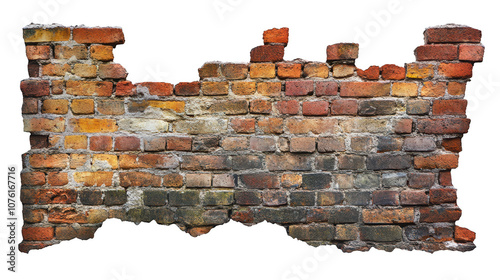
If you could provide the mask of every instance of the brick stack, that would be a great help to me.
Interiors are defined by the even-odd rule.
[[[127,72],[123,66],[113,62],[113,48],[125,42],[121,28],[66,27],[55,25],[29,25],[23,30],[30,78],[22,81],[24,130],[30,133],[31,150],[23,155],[22,194],[24,222],[22,252],[41,248],[73,238],[89,239],[107,218],[116,218],[137,223],[155,221],[161,224],[174,224],[194,236],[206,233],[215,226],[234,220],[250,225],[265,221],[285,226],[289,234],[312,245],[333,244],[345,251],[366,250],[373,247],[390,251],[395,248],[433,251],[446,249],[465,251],[473,249],[474,233],[455,224],[462,214],[456,203],[456,189],[452,186],[450,170],[457,168],[462,136],[470,128],[466,114],[465,86],[472,74],[473,63],[482,61],[484,48],[480,43],[481,31],[468,27],[451,25],[430,28],[425,31],[425,44],[415,49],[416,61],[402,67],[394,65],[372,66],[365,70],[355,68],[358,44],[343,43],[327,46],[327,63],[283,59],[288,40],[288,28],[264,31],[264,44],[251,50],[250,63],[205,63],[199,70],[200,81],[178,83],[154,82],[133,83],[126,80]]]

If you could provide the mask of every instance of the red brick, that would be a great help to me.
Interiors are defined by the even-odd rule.
[[[121,81],[116,84],[116,91],[115,95],[118,96],[129,96],[136,95],[136,87],[132,82],[128,81]]]
[[[464,95],[465,93],[466,87],[466,83],[454,82],[449,82],[448,85],[448,92],[450,95],[457,96]]]
[[[338,85],[336,82],[318,81],[316,84],[315,92],[316,96],[336,96],[338,93]]]
[[[461,44],[460,46],[459,44],[459,60],[464,61],[480,62],[483,61],[484,51],[484,46],[480,45],[465,44]]]
[[[353,43],[340,43],[336,44],[327,46],[327,61],[338,60],[349,60],[356,59],[358,56],[359,48],[359,44]]]
[[[280,79],[287,79],[300,78],[302,74],[302,65],[299,63],[278,63],[277,66],[277,74]]]
[[[316,138],[314,137],[292,137],[290,141],[290,152],[300,152],[313,153],[316,149]]]
[[[380,68],[377,66],[370,66],[370,67],[365,70],[364,70],[357,68],[356,71],[359,77],[369,80],[378,80],[379,78],[380,72]]]
[[[117,151],[135,151],[140,150],[140,139],[136,137],[130,136],[119,136],[115,138],[115,145],[114,150]]]
[[[425,156],[416,156],[414,160],[414,165],[416,169],[452,169],[458,167],[458,156],[453,154],[441,154],[443,155]]]
[[[441,97],[445,95],[446,89],[446,82],[440,82],[426,81],[428,82],[424,82],[420,92],[420,96],[425,97]]]
[[[298,114],[300,109],[300,105],[299,101],[295,100],[285,100],[283,101],[278,101],[275,106],[276,106],[277,110],[282,114],[285,114],[294,115]]]
[[[144,83],[139,83],[135,85],[137,90],[139,90],[139,87],[144,87],[148,89],[148,93],[151,95],[162,96],[169,96],[173,95],[173,85],[169,83],[159,82],[142,82]]]
[[[126,78],[128,74],[123,66],[119,64],[114,63],[111,63],[107,64],[100,64],[98,73],[100,78],[105,79],[124,79]]]
[[[390,96],[390,87],[391,87],[390,83],[366,82],[345,82],[340,85],[340,97],[375,97]]]
[[[440,63],[438,69],[438,74],[441,76],[448,78],[471,78],[472,76],[472,68],[473,68],[471,63],[463,62],[459,62],[461,63]]]
[[[442,186],[453,186],[452,181],[451,172],[449,171],[440,171],[439,174],[439,184]]]
[[[461,140],[461,138],[450,138],[446,139],[443,139],[442,144],[443,148],[444,148],[449,151],[457,153],[462,151]]]
[[[21,81],[21,85],[20,85],[23,96],[28,97],[37,97],[48,96],[50,93],[50,85],[48,80],[44,80],[28,79],[30,80],[25,80]]]
[[[431,45],[426,45],[420,46],[415,49],[415,55],[417,61],[440,60],[456,60],[458,57],[458,51],[456,45],[446,44],[435,44]]]
[[[257,124],[259,128],[263,132],[267,134],[280,134],[284,132],[284,130],[283,119],[279,118],[266,118],[258,121]]]
[[[288,44],[289,30],[289,29],[285,27],[279,29],[275,28],[264,31],[263,36],[264,43],[265,45],[269,45],[278,44],[286,46]]]
[[[63,208],[54,208],[49,211],[48,221],[51,223],[78,223],[82,224],[83,223],[87,223],[87,216],[83,213],[79,213],[75,208],[71,207],[67,207]]]
[[[430,189],[429,193],[430,201],[431,204],[455,203],[457,199],[457,194],[456,189],[449,189],[442,188],[438,189]]]
[[[426,44],[435,43],[464,43],[468,42],[479,43],[481,40],[481,31],[473,28],[464,26],[465,27],[451,26],[445,26],[441,27],[429,28],[425,30],[424,35]]]
[[[36,204],[67,204],[76,203],[77,197],[77,191],[70,189],[41,189],[36,192],[35,196],[35,200]]]
[[[267,100],[253,100],[251,101],[250,102],[250,113],[261,114],[270,114],[272,111],[272,102],[271,102]]]
[[[29,61],[30,60],[37,60],[50,59],[51,50],[50,46],[27,45],[26,48],[26,55]]]
[[[90,139],[90,150],[95,151],[108,151],[112,150],[113,140],[111,136],[91,136]]]
[[[329,109],[329,102],[327,101],[304,101],[302,105],[303,105],[303,115],[306,116],[324,116],[328,115]]]
[[[464,243],[467,242],[472,242],[474,241],[476,237],[476,233],[466,228],[455,226],[454,231],[454,238],[456,242]]]
[[[68,174],[64,172],[49,172],[47,175],[47,181],[49,185],[54,186],[63,186],[67,184],[68,184]]]
[[[125,41],[123,32],[121,28],[109,28],[105,27],[101,28],[88,28],[82,27],[84,28],[73,28],[73,39],[78,43],[91,43],[112,44],[114,45],[119,44],[123,44]]]
[[[434,100],[433,105],[433,115],[465,115],[466,111],[467,104],[467,100],[461,99],[453,99],[451,100]]]
[[[417,122],[417,128],[418,132],[426,134],[444,134],[467,133],[469,128],[470,120],[465,118],[448,118],[446,119],[419,119]]]
[[[404,67],[400,67],[392,64],[386,64],[381,67],[381,73],[382,79],[387,80],[401,80],[405,79],[405,69]]]
[[[191,150],[192,142],[192,138],[190,137],[175,137],[171,136],[173,137],[167,137],[167,141],[166,148],[168,150],[185,151],[189,151]]]
[[[427,207],[423,208],[420,208],[420,222],[427,222],[431,223],[444,222],[453,222],[458,220],[461,216],[461,210],[458,208],[433,207],[432,207]]]
[[[200,94],[200,90],[201,86],[200,87],[200,82],[181,82],[175,85],[175,95],[182,96],[197,96]]]
[[[313,93],[314,89],[314,82],[312,81],[286,81],[285,88],[285,94],[288,96],[303,96],[310,95]]]
[[[44,185],[45,183],[45,174],[42,172],[25,172],[21,173],[21,185],[37,186]]]
[[[222,75],[227,78],[225,79],[232,80],[239,80],[244,79],[247,77],[248,73],[248,66],[247,64],[227,63],[221,65],[221,69]]]
[[[338,100],[334,100],[332,101],[331,110],[331,114],[334,115],[356,115],[357,113],[358,105],[356,100],[340,99]]]
[[[54,229],[51,227],[23,227],[22,230],[23,240],[28,241],[45,241],[52,240],[54,237]]]
[[[231,126],[236,133],[254,133],[255,131],[255,119],[241,119],[237,118],[231,120]]]
[[[259,46],[252,49],[250,55],[250,61],[253,62],[273,62],[282,61],[284,56],[284,46],[282,45],[262,45],[264,46]]]

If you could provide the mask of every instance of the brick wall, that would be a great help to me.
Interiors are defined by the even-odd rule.
[[[113,49],[126,41],[121,28],[66,27],[55,25],[30,25],[23,29],[30,78],[22,81],[24,130],[30,133],[31,150],[23,155],[22,189],[21,194],[24,222],[21,252],[42,248],[74,238],[89,239],[108,217],[137,223],[155,221],[160,224],[174,224],[195,237],[231,220],[250,225],[265,221],[285,226],[289,235],[312,245],[334,244],[344,251],[367,250],[372,247],[389,251],[395,248],[425,250],[473,250],[475,233],[455,224],[462,214],[456,203],[457,193],[451,182],[451,169],[457,168],[462,135],[468,131],[470,121],[465,114],[467,102],[464,98],[467,81],[471,78],[473,63],[482,61],[484,47],[480,44],[481,32],[470,27],[450,25],[429,28],[424,32],[425,44],[415,49],[416,61],[403,66],[387,65],[357,69],[358,44],[342,43],[326,46],[326,62],[283,61],[284,53],[288,40],[288,28],[264,31],[264,44],[251,49],[249,63],[208,62],[198,69],[200,80],[175,84],[164,82],[129,82],[125,67],[113,62]]]

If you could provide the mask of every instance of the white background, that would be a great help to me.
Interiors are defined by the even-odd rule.
[[[389,279],[395,278],[456,280],[469,279],[500,279],[498,266],[499,200],[500,196],[498,179],[499,137],[500,74],[497,68],[500,51],[498,11],[495,1],[287,1],[253,0],[155,1],[105,1],[31,0],[27,1],[3,1],[0,11],[1,79],[1,156],[0,206],[0,279],[101,279],[114,280],[147,279]],[[198,80],[197,69],[206,61],[249,62],[249,49],[262,44],[262,32],[270,27],[290,27],[290,40],[285,52],[285,59],[303,58],[307,60],[326,61],[326,45],[341,42],[359,42],[361,46],[357,66],[364,69],[371,65],[398,64],[414,61],[413,50],[423,43],[423,32],[426,27],[449,23],[465,24],[482,30],[486,52],[483,63],[476,64],[472,81],[467,85],[468,115],[472,120],[470,131],[463,139],[463,151],[460,155],[460,167],[452,172],[463,214],[457,224],[477,231],[476,250],[466,253],[445,251],[432,254],[416,251],[411,252],[398,250],[388,253],[373,249],[369,252],[343,253],[333,247],[316,249],[288,237],[283,228],[267,224],[248,227],[233,222],[216,228],[206,235],[194,239],[174,226],[159,226],[154,223],[137,225],[108,219],[92,241],[74,240],[18,256],[18,274],[7,273],[6,256],[6,181],[7,165],[14,164],[21,168],[20,155],[29,149],[29,134],[22,131],[20,80],[28,77],[21,28],[30,22],[96,26],[122,26],[127,43],[115,49],[115,61],[126,67],[131,81],[165,81],[173,83]]]

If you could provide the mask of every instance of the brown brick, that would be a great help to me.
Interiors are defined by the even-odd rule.
[[[49,172],[47,175],[47,183],[51,186],[63,186],[67,184],[68,184],[68,174],[64,172]],[[75,197],[75,201],[76,203],[76,199]]]
[[[420,95],[423,97],[441,97],[445,95],[446,87],[446,83],[444,82],[434,82],[428,81],[430,82],[424,82],[421,91]]]
[[[428,205],[429,201],[429,197],[424,190],[403,190],[405,191],[401,191],[400,197],[401,203],[401,205],[405,206],[410,205]]]
[[[254,82],[233,82],[231,86],[231,89],[234,94],[239,95],[251,95],[255,94],[256,88],[256,83]]]
[[[433,173],[410,173],[409,175],[408,186],[411,188],[425,188],[427,189],[433,186],[435,182],[435,174]]]
[[[247,77],[248,71],[248,66],[249,65],[245,64],[227,63],[221,65],[221,69],[222,75],[227,78],[225,79],[232,80],[239,80],[244,79]]]
[[[329,101],[325,101],[321,100],[323,101],[304,101],[302,105],[303,107],[303,115],[306,116],[324,116],[328,115],[329,111]]]
[[[47,135],[30,135],[30,143],[31,149],[38,149],[45,148],[49,147],[49,140]]]
[[[311,132],[314,134],[331,133],[339,133],[339,125],[337,119],[316,118],[314,119],[287,119],[286,125],[289,132],[293,134],[305,134]]]
[[[279,186],[279,182],[277,176],[273,174],[265,173],[253,173],[249,174],[245,174],[239,175],[239,179],[241,180],[241,183],[250,189],[261,189],[278,188]]]
[[[259,82],[261,83],[257,83],[257,92],[262,95],[267,96],[280,96],[281,94],[281,88],[282,86],[280,82]]]
[[[329,73],[329,69],[327,64],[325,63],[308,63],[304,65],[304,76],[306,77],[327,78],[328,78]]]
[[[443,186],[453,186],[452,181],[451,172],[449,171],[440,171],[439,174],[439,184]]]
[[[199,76],[201,79],[208,78],[214,78],[219,76],[219,71],[220,67],[218,63],[204,63],[202,67],[198,69]]]
[[[422,100],[418,99],[420,100],[408,100],[407,103],[406,107],[406,111],[408,115],[425,115],[429,114],[430,110],[430,101],[428,100]]]
[[[115,100],[98,100],[97,105],[97,110],[100,114],[107,115],[122,115],[125,113],[124,102],[125,101]]]
[[[50,93],[50,85],[48,80],[44,80],[28,79],[30,80],[25,80],[21,81],[21,90],[23,94],[23,96],[28,97],[35,97],[48,96]]]
[[[292,137],[290,141],[290,151],[293,152],[302,152],[311,153],[315,151],[316,149],[316,138],[312,137]]]
[[[270,114],[272,111],[272,103],[269,101],[267,100],[258,99],[250,101],[250,113],[261,114]]]
[[[341,99],[339,100],[333,100],[331,106],[331,114],[334,115],[356,115],[358,110],[358,105],[356,100]]]
[[[73,28],[73,40],[79,43],[91,43],[110,44],[114,45],[119,44],[123,44],[125,41],[123,32],[121,28],[102,27],[94,28],[90,28],[83,27],[79,28]]]
[[[112,148],[113,144],[113,140],[111,136],[91,136],[90,139],[90,150],[95,151],[110,151]]]
[[[42,75],[45,76],[64,76],[67,74],[71,73],[71,66],[67,64],[44,64],[46,65],[42,65]]]
[[[23,219],[25,223],[39,223],[43,221],[44,217],[47,213],[47,210],[43,209],[29,209],[25,208],[24,210],[23,208]]]
[[[22,185],[39,186],[45,184],[45,174],[42,172],[25,172],[21,173],[21,183]]]
[[[345,142],[344,138],[340,137],[319,137],[318,140],[318,152],[328,152],[345,151]]]
[[[457,153],[462,151],[461,140],[461,138],[450,138],[446,139],[443,139],[442,144],[443,148],[444,148],[449,151]]]
[[[276,151],[276,142],[274,138],[272,137],[267,137],[258,136],[254,137],[250,137],[249,148],[252,150],[266,152],[272,152]]]
[[[189,151],[191,150],[192,142],[192,138],[190,137],[178,137],[172,136],[166,138],[166,149],[168,150],[185,151]]]
[[[136,137],[130,136],[119,136],[115,138],[115,145],[114,150],[117,151],[135,151],[140,150],[140,139]]]
[[[22,114],[34,114],[38,113],[38,99],[34,98],[23,98],[22,110]]]
[[[439,206],[437,207],[430,207],[420,208],[420,222],[427,222],[431,223],[444,222],[453,222],[458,220],[461,216],[461,210],[458,208],[447,208]]]
[[[277,110],[282,114],[287,114],[294,115],[298,114],[300,109],[300,105],[299,101],[295,100],[281,100],[283,101],[278,101],[275,106],[276,106]]]
[[[448,92],[450,95],[457,96],[465,95],[466,83],[454,82],[449,82],[448,85]]]
[[[465,118],[449,118],[445,119],[419,119],[417,123],[417,128],[418,132],[428,134],[447,134],[462,133],[466,133],[469,128],[470,120]]]
[[[257,125],[261,131],[267,134],[280,134],[284,132],[284,128],[283,119],[279,118],[264,118],[266,119],[262,119],[257,122]]]
[[[276,74],[276,65],[272,63],[253,63],[251,64],[250,65],[250,78],[255,79],[260,79],[258,78],[266,79],[275,78]]]
[[[173,173],[172,174],[168,174],[163,177],[163,186],[168,187],[182,187],[183,185],[183,176],[179,174]]]
[[[402,223],[405,224],[414,223],[415,212],[413,208],[405,208],[401,209],[363,209],[362,213],[363,219],[364,224],[398,224]]]
[[[175,85],[175,95],[182,96],[198,96],[200,93],[200,89],[201,87],[200,82],[181,82]]]
[[[247,114],[248,112],[248,101],[244,100],[241,100],[237,99],[239,100],[232,100],[216,101],[209,106],[209,112],[216,114],[235,115]]]
[[[451,100],[434,100],[433,105],[433,115],[465,115],[466,111],[467,104],[467,100],[461,99],[453,99]]]
[[[101,64],[99,67],[98,74],[100,78],[105,79],[124,79],[126,78],[128,74],[126,70],[122,65],[115,63],[111,63],[107,64]]]
[[[413,128],[413,120],[411,119],[399,119],[394,121],[393,126],[394,132],[398,134],[407,134],[412,132]]]
[[[42,106],[41,107],[42,113],[55,114],[66,114],[68,111],[68,101],[63,99],[47,99],[42,102]]]
[[[228,137],[224,139],[223,139],[221,143],[221,147],[225,150],[230,151],[239,151],[248,149],[248,142],[246,137]]]
[[[230,161],[228,156],[216,155],[183,155],[182,158],[181,169],[190,170],[226,170],[230,169]]]
[[[264,46],[259,46],[252,49],[250,53],[250,61],[253,62],[273,62],[282,61],[284,56],[284,46],[282,45],[262,45]]]
[[[276,154],[266,155],[266,164],[269,171],[283,171],[287,170],[294,171],[307,171],[312,170],[311,163],[308,156],[303,155],[289,154],[284,154],[280,155]]]
[[[365,82],[364,82],[343,82],[340,87],[340,97],[375,97],[390,96],[390,87],[391,89],[390,83]]]
[[[316,96],[336,96],[338,93],[338,85],[336,82],[328,81],[317,81],[316,84],[315,92]]]
[[[461,43],[470,42],[479,43],[481,39],[481,31],[473,28],[464,26],[465,27],[449,26],[439,27],[429,28],[425,30],[424,35],[426,44],[435,43]]]
[[[90,48],[90,58],[97,60],[104,61],[112,61],[114,58],[113,52],[113,48],[112,46],[104,45],[91,45]]]
[[[209,187],[211,186],[212,176],[210,173],[205,173],[203,174],[186,174],[186,187]]]
[[[314,81],[308,80],[306,81],[286,81],[285,86],[285,94],[288,96],[303,96],[310,95],[313,93],[314,89]]]
[[[27,45],[26,48],[26,55],[29,61],[30,60],[41,60],[50,59],[51,51],[51,50],[50,46]]]
[[[437,189],[430,189],[429,193],[430,201],[431,204],[455,203],[457,199],[457,194],[456,189],[444,188],[441,188]]]
[[[86,154],[70,154],[70,167],[71,169],[75,169],[79,168],[83,166],[87,163],[90,158],[90,156]]]
[[[355,43],[340,43],[336,44],[327,46],[327,61],[338,60],[349,60],[356,59],[358,56],[359,49],[359,45]]]
[[[146,187],[148,186],[157,187],[161,186],[161,176],[152,174],[147,172],[120,172],[119,175],[120,182],[120,186],[127,188],[128,187],[132,187],[136,186],[141,187]]]
[[[67,154],[32,154],[29,158],[29,162],[32,168],[66,168],[69,162],[69,158]]]

